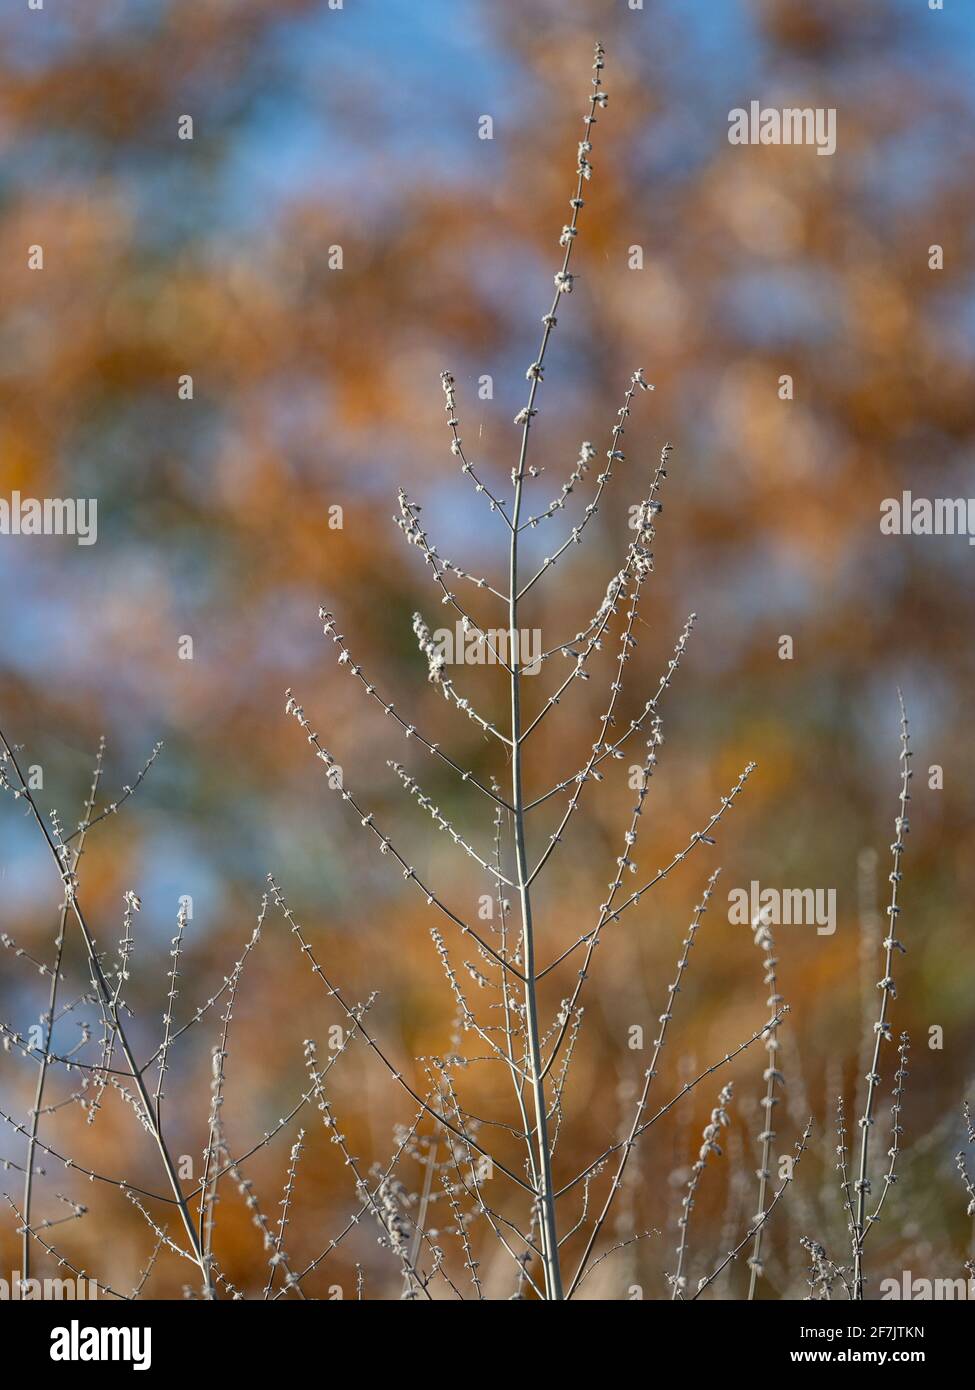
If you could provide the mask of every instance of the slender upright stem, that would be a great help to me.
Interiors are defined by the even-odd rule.
[[[891,897],[888,909],[889,923],[885,940],[884,977],[877,983],[882,995],[878,1019],[874,1026],[874,1044],[870,1070],[867,1076],[867,1088],[864,1112],[859,1122],[861,1133],[858,1177],[855,1186],[856,1198],[853,1237],[854,1278],[853,1283],[853,1299],[862,1301],[864,1280],[863,1251],[866,1230],[866,1202],[870,1189],[868,1174],[869,1131],[872,1126],[876,1091],[880,1081],[879,1071],[881,1046],[884,1039],[890,1037],[888,1011],[891,1000],[896,995],[893,978],[894,950],[905,950],[897,938],[898,896],[905,837],[909,829],[907,804],[910,799],[909,785],[911,778],[908,722],[902,697],[898,691],[901,714],[901,783],[898,815],[895,821],[895,839],[892,845]]]
[[[518,524],[521,508],[528,429],[527,421],[522,440],[521,455],[516,473],[510,546],[509,587],[509,656],[510,668],[512,764],[512,800],[518,891],[520,900],[524,951],[524,989],[529,1075],[534,1111],[537,1158],[537,1188],[547,1299],[561,1301],[563,1296],[553,1190],[538,1016],[534,936],[526,843],[522,776],[521,655],[518,631]],[[533,399],[537,383],[533,382],[529,402]]]
[[[776,1083],[782,1079],[777,1068],[778,1039],[777,1028],[770,1030],[765,1044],[768,1055],[768,1064],[765,1072],[766,1094],[760,1103],[763,1113],[763,1128],[758,1137],[762,1147],[759,1174],[759,1190],[758,1215],[764,1215],[770,1177],[771,1146],[777,1134],[773,1128],[773,1114],[776,1103]],[[774,944],[770,927],[761,913],[753,924],[756,943],[762,948],[764,955],[764,984],[771,989],[765,1003],[775,1011],[783,1000],[778,992]],[[763,1273],[762,1248],[765,1224],[763,1220],[757,1229],[749,1263],[750,1273],[748,1295],[749,1302],[755,1299],[759,1279]]]
[[[529,1081],[534,1109],[534,1134],[537,1152],[535,1189],[544,1262],[546,1299],[562,1301],[563,1297],[547,1119],[547,1111],[538,1014],[536,970],[529,869],[526,849],[522,762],[524,736],[521,713],[521,649],[518,626],[519,581],[518,574],[518,540],[530,429],[547,348],[556,319],[556,310],[566,284],[580,208],[586,166],[580,158],[570,220],[561,240],[565,248],[560,272],[555,277],[556,288],[549,313],[543,318],[543,333],[537,358],[527,374],[530,382],[527,404],[516,421],[523,427],[518,462],[512,473],[514,495],[510,529],[508,611],[509,676],[511,699],[511,738],[512,812],[524,952],[524,992]],[[602,46],[597,44],[589,110],[585,117],[585,146],[588,150],[596,111],[601,99]],[[538,572],[524,592],[541,576]]]
[[[31,1112],[27,1151],[23,1206],[23,1223],[21,1269],[23,1281],[30,1279],[32,1245],[31,1218],[35,1153],[51,1052],[55,1014],[60,983],[70,900],[66,894],[60,909],[56,945],[56,955],[51,981],[45,1025],[45,1036],[43,1054],[39,1067],[33,1107]],[[91,822],[103,766],[104,740],[99,745],[93,777],[80,828],[78,841],[71,854],[70,871],[76,873],[84,848],[85,838]]]

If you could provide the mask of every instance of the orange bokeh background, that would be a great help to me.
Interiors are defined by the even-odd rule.
[[[508,775],[504,757],[428,683],[410,617],[443,623],[439,591],[391,521],[403,485],[445,556],[496,583],[505,577],[505,532],[451,457],[438,373],[454,372],[464,441],[493,490],[507,496],[525,382],[557,266],[596,37],[606,45],[608,106],[600,115],[570,297],[563,300],[535,426],[536,511],[555,497],[585,438],[604,450],[631,372],[641,366],[656,389],[636,402],[619,471],[593,524],[533,595],[528,618],[552,647],[588,622],[631,539],[626,522],[666,439],[675,444],[649,585],[620,708],[627,720],[653,690],[688,612],[699,621],[662,712],[664,741],[636,856],[647,877],[698,830],[751,758],[759,767],[718,834],[611,931],[597,954],[555,1165],[564,1182],[619,1132],[650,1053],[629,1046],[634,1026],[652,1040],[689,916],[713,867],[724,869],[679,999],[656,1090],[658,1104],[766,1021],[760,952],[727,915],[727,890],[749,884],[836,889],[836,934],[783,926],[777,944],[785,1021],[776,1153],[788,1152],[809,1113],[817,1122],[798,1180],[769,1227],[764,1298],[806,1295],[803,1235],[846,1253],[831,1115],[841,1090],[852,1112],[880,962],[874,960],[898,790],[898,685],[907,699],[916,751],[894,1023],[913,1037],[901,1178],[872,1240],[871,1274],[958,1275],[972,1237],[954,1161],[972,1069],[972,555],[964,537],[882,536],[877,522],[885,496],[965,496],[975,430],[972,187],[971,24],[904,4],[779,0],[700,7],[593,0],[408,4],[166,0],[135,7],[96,2],[0,20],[1,495],[98,497],[99,542],[0,537],[0,726],[44,776],[38,803],[77,823],[99,734],[108,736],[107,794],[130,782],[158,738],[165,750],[123,812],[93,830],[81,867],[81,894],[101,948],[113,959],[127,889],[139,893],[130,1026],[148,1055],[158,1043],[178,898],[193,898],[176,1013],[184,1019],[222,982],[251,932],[270,871],[350,1000],[381,991],[369,1018],[390,1054],[422,1086],[421,1058],[451,1051],[454,1007],[428,934],[435,918],[339,802],[284,705],[291,686],[355,793],[447,902],[471,915],[490,885],[404,794],[386,760],[401,760],[466,837],[490,845],[490,808],[403,736],[338,668],[316,613],[324,604],[384,697],[481,777]],[[764,1051],[753,1047],[648,1134],[609,1235],[661,1231],[599,1265],[588,1296],[667,1298],[681,1189],[720,1084],[733,1076],[732,1131],[695,1205],[689,1272],[702,1275],[753,1215]],[[343,1021],[273,909],[244,974],[230,1038],[225,1116],[231,1150],[241,1154],[293,1105],[306,1085],[301,1045]],[[619,853],[642,743],[589,791],[537,899],[545,959],[591,926]],[[123,1291],[135,1284],[155,1238],[131,1203],[46,1161],[34,1213],[57,1220],[59,1191],[90,1207],[50,1237],[68,1258]],[[127,1102],[110,1089],[92,1127],[70,1103],[81,1076],[52,1075],[41,1139],[86,1166],[159,1191],[158,1159]],[[60,885],[22,806],[0,802],[1,930],[40,961],[52,959]],[[298,1266],[316,1258],[355,1210],[352,1179],[311,1105],[286,1248]],[[362,1046],[351,1046],[329,1077],[329,1098],[362,1165],[387,1162],[412,1108]],[[607,700],[615,634],[586,685],[572,689],[537,736],[528,773],[530,795],[581,767]],[[177,1047],[165,1090],[173,1148],[201,1172],[217,1010]],[[838,151],[729,145],[727,112],[751,101],[837,108]],[[399,1268],[366,1221],[307,1282],[308,1295],[354,1297],[358,1263],[365,1297],[399,1297]],[[268,1256],[231,1179],[221,1184],[216,1249],[228,1281],[260,1297]],[[0,1018],[24,1035],[44,1011],[48,984],[14,948],[0,953]],[[246,1166],[274,1221],[298,1119]],[[11,1047],[0,1071],[2,1109],[24,1120],[37,1068]],[[457,679],[484,712],[503,721],[506,693],[496,671],[471,666]],[[461,1072],[472,1111],[514,1119],[496,1075]],[[512,1267],[474,1218],[485,1290],[508,1297]],[[589,499],[577,488],[574,505],[527,538],[531,556],[548,556]],[[165,1251],[146,1293],[178,1298],[195,1271]],[[436,1217],[454,1278],[464,1280],[463,1251],[442,1198]],[[89,987],[80,942],[69,932],[67,1000]],[[0,1272],[20,1268],[14,1212],[0,1226]],[[572,964],[543,993],[550,1016],[574,985]],[[713,1294],[740,1298],[748,1283],[742,1260]],[[9,1129],[0,1159],[22,1162],[23,1140]],[[888,1057],[876,1155],[887,1148]],[[503,615],[476,593],[473,611],[494,627]],[[550,671],[527,684],[530,703],[550,693]],[[540,846],[554,827],[549,806],[531,830]],[[8,1168],[2,1186],[19,1203],[23,1176]],[[401,1180],[416,1192],[423,1168],[407,1160]],[[27,247],[43,245],[44,271],[27,270]],[[518,1202],[493,1179],[498,1203],[515,1218]],[[182,114],[194,115],[194,140],[176,139]]]

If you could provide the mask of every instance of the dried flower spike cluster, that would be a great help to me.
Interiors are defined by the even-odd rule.
[[[509,681],[510,725],[502,730],[457,691],[446,651],[422,614],[414,614],[413,630],[431,685],[505,748],[510,786],[477,784],[494,802],[494,859],[458,830],[403,763],[388,763],[407,791],[459,849],[481,866],[498,901],[499,923],[483,936],[439,894],[422,886],[428,906],[477,945],[478,958],[455,965],[449,938],[434,924],[430,934],[456,1010],[455,1051],[426,1061],[434,1088],[419,1098],[441,1126],[435,1136],[457,1159],[457,1182],[445,1188],[473,1294],[484,1292],[470,1243],[477,1224],[494,1236],[510,1259],[518,1297],[528,1289],[546,1299],[570,1298],[608,1251],[598,1252],[598,1238],[612,1211],[630,1154],[651,1125],[694,1087],[686,1087],[654,1116],[647,1114],[648,1093],[697,924],[713,890],[713,874],[685,945],[649,1071],[626,1137],[609,1144],[602,1156],[557,1187],[552,1164],[564,1116],[563,1099],[575,1051],[584,1030],[584,995],[601,934],[700,847],[714,845],[713,831],[735,803],[753,769],[749,764],[708,821],[634,892],[621,893],[624,875],[638,873],[637,843],[642,813],[662,742],[661,705],[686,649],[695,617],[688,619],[652,698],[615,734],[628,664],[635,655],[641,596],[654,568],[653,543],[672,448],[665,445],[644,499],[633,508],[635,532],[591,622],[583,631],[541,653],[540,665],[559,653],[570,661],[569,673],[529,718],[517,641],[522,603],[571,546],[579,544],[617,470],[627,464],[623,441],[636,393],[653,390],[641,370],[633,373],[612,429],[605,461],[579,522],[541,563],[522,577],[521,535],[564,510],[599,453],[588,440],[556,499],[542,513],[526,513],[526,485],[541,473],[530,448],[540,418],[545,362],[560,299],[574,289],[573,254],[578,241],[583,186],[593,178],[593,128],[607,97],[602,85],[604,53],[598,46],[569,219],[558,239],[563,254],[538,351],[527,370],[528,400],[513,418],[521,434],[509,502],[501,500],[474,471],[461,438],[457,385],[451,372],[441,373],[452,454],[501,519],[508,537],[508,585],[471,575],[441,556],[419,521],[420,509],[401,489],[396,523],[409,544],[420,550],[447,604],[460,615],[460,629],[486,645],[499,630],[509,638],[496,663]],[[591,928],[540,961],[535,902],[539,881],[558,853],[588,784],[603,781],[602,763],[623,758],[622,747],[641,730],[649,733],[644,774],[612,882]],[[624,603],[626,611],[608,696],[590,752],[578,771],[530,799],[524,794],[525,760],[533,736],[576,680],[591,680],[594,658]],[[510,1196],[488,1203],[479,1174],[486,1133],[498,1126],[524,1147],[522,1179],[502,1169],[531,1198],[524,1225],[509,1216]],[[503,1065],[511,1082],[513,1114],[474,1115],[459,1098],[457,1073],[485,1059]],[[353,662],[333,616],[323,611],[324,632],[339,646],[339,661],[398,723],[407,740],[416,740],[466,781],[473,779],[412,721],[397,714]],[[450,575],[472,581],[480,592],[505,605],[504,626],[471,616],[447,585]],[[343,785],[341,797],[379,841],[380,852],[398,860],[405,877],[419,883],[418,873]],[[543,1013],[542,984],[567,964],[572,973],[549,1023]],[[336,765],[290,691],[287,706],[327,770]],[[532,854],[533,829],[540,811],[560,796],[566,800],[540,850]],[[769,1034],[783,1014],[775,1009],[772,1020],[700,1076],[699,1081]],[[619,1165],[598,1210],[587,1216],[596,1186],[614,1157]],[[575,1235],[582,1248],[573,1272],[563,1278],[567,1241]],[[464,1036],[474,1037],[486,1057],[468,1056],[460,1051]],[[583,1212],[561,1218],[561,1207],[584,1193]],[[581,966],[569,963],[578,948],[586,948]]]

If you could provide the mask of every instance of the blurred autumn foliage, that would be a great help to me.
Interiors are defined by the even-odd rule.
[[[250,933],[270,870],[350,998],[381,990],[373,1025],[397,1060],[449,1051],[454,1011],[428,937],[430,916],[330,793],[283,704],[290,685],[358,794],[449,899],[471,914],[486,887],[398,788],[385,763],[400,758],[463,831],[484,842],[490,818],[338,671],[316,615],[323,603],[386,698],[481,776],[505,775],[494,749],[429,686],[409,625],[416,609],[438,626],[440,594],[392,523],[397,486],[407,487],[442,552],[474,573],[503,578],[503,529],[451,458],[438,373],[455,373],[464,442],[493,489],[506,496],[524,384],[555,269],[595,37],[606,45],[609,106],[600,116],[571,296],[560,314],[537,419],[546,462],[532,505],[545,508],[588,438],[602,451],[634,368],[656,385],[629,422],[625,462],[592,528],[535,592],[532,616],[552,646],[586,625],[627,545],[627,519],[665,439],[675,444],[650,591],[623,697],[626,719],[651,694],[688,612],[700,619],[662,714],[665,737],[637,858],[652,873],[701,825],[751,757],[759,767],[712,850],[703,847],[603,942],[575,1061],[557,1167],[567,1179],[615,1132],[649,1055],[629,1045],[634,1025],[652,1040],[689,914],[711,869],[723,865],[721,888],[694,953],[659,1080],[659,1101],[766,1021],[760,954],[722,906],[732,886],[835,887],[836,935],[782,927],[778,942],[786,1100],[775,1117],[784,1153],[810,1112],[818,1119],[809,1159],[769,1231],[763,1296],[804,1296],[802,1234],[846,1250],[830,1123],[837,1091],[855,1097],[864,1011],[873,1008],[873,898],[882,908],[897,791],[897,685],[912,715],[916,754],[894,1027],[913,1034],[903,1170],[870,1256],[873,1272],[957,1274],[971,1235],[953,1162],[972,1065],[973,555],[963,537],[883,537],[878,506],[888,495],[967,496],[975,422],[972,24],[895,0],[740,0],[720,6],[614,0],[345,0],[85,0],[0,17],[0,495],[98,497],[99,543],[0,537],[0,725],[44,775],[40,803],[77,822],[99,734],[108,735],[108,793],[130,781],[158,738],[166,749],[123,813],[93,830],[81,867],[82,892],[102,950],[114,951],[126,889],[138,892],[133,1030],[148,1052],[157,1045],[178,897],[193,898],[177,1015],[186,1017],[220,984]],[[301,1043],[341,1020],[272,916],[245,973],[230,1038],[226,1118],[232,1149],[241,1153],[295,1103],[305,1085]],[[663,1232],[601,1265],[590,1295],[665,1297],[679,1192],[719,1079],[652,1133],[625,1196],[633,1229]],[[546,958],[591,925],[619,852],[633,755],[594,788],[539,900]],[[690,1270],[696,1278],[752,1214],[763,1053],[753,1048],[736,1063],[732,1140],[698,1203]],[[153,1233],[117,1193],[73,1180],[50,1161],[36,1211],[59,1215],[52,1193],[82,1190],[91,1214],[65,1227],[59,1249],[122,1289],[135,1284]],[[10,798],[0,808],[0,927],[39,960],[51,959],[60,885]],[[41,1136],[59,1153],[150,1188],[159,1180],[130,1108],[111,1092],[90,1129],[69,1104],[44,1117]],[[287,1249],[301,1265],[317,1256],[353,1210],[351,1178],[312,1114]],[[394,1125],[413,1116],[365,1050],[352,1048],[334,1069],[333,1105],[363,1162],[389,1161]],[[580,767],[604,707],[614,641],[591,681],[564,700],[534,749],[530,795]],[[728,144],[728,111],[751,101],[837,108],[838,152]],[[216,1016],[189,1035],[166,1085],[175,1150],[201,1164]],[[366,1297],[398,1296],[398,1269],[365,1227],[307,1285],[319,1297],[364,1271]],[[249,1292],[264,1285],[266,1254],[231,1183],[217,1211],[222,1268]],[[10,951],[0,953],[0,1017],[25,1034],[44,1010],[48,984]],[[265,1210],[276,1214],[293,1126],[250,1167]],[[12,1048],[2,1064],[2,1109],[25,1115],[37,1069]],[[193,1270],[172,1253],[161,1257],[150,1292],[177,1297]],[[529,539],[541,560],[576,518],[565,511]],[[498,673],[471,667],[485,708],[504,716]],[[0,1272],[20,1266],[11,1212],[0,1233]],[[81,944],[68,935],[74,994],[87,988]],[[481,1272],[496,1297],[511,1280],[503,1255]],[[733,1269],[715,1293],[741,1297],[748,1272]],[[22,1160],[21,1139],[0,1134],[0,1160]],[[79,1085],[62,1075],[49,1088],[54,1106]],[[43,245],[44,271],[27,270],[28,246]],[[9,1170],[1,1184],[19,1201],[21,1174]]]

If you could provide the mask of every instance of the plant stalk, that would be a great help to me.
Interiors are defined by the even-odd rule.
[[[518,525],[521,507],[528,428],[526,421],[515,484],[510,545],[509,587],[509,651],[511,703],[512,774],[512,800],[518,888],[521,910],[524,953],[526,1028],[528,1041],[530,1082],[533,1102],[537,1153],[537,1186],[544,1265],[546,1295],[549,1300],[562,1301],[563,1297],[547,1119],[547,1110],[540,1045],[533,924],[526,848],[524,803],[522,780],[521,654],[518,630]],[[533,382],[529,403],[530,408],[537,382]]]

